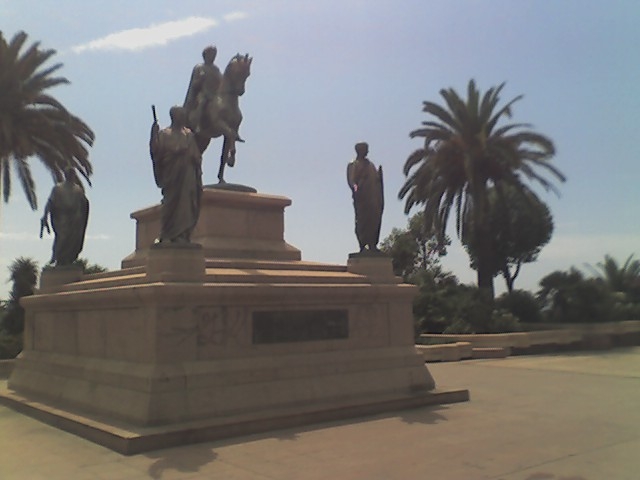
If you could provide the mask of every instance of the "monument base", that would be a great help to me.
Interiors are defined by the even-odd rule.
[[[383,256],[357,256],[350,259],[347,267],[291,260],[208,257],[206,246],[163,244],[146,247],[145,264],[113,272],[89,275],[21,299],[25,310],[24,351],[17,357],[5,397],[27,409],[27,403],[40,411],[55,409],[59,418],[83,418],[84,431],[94,431],[98,423],[122,430],[124,438],[143,438],[115,448],[126,453],[153,448],[386,410],[469,399],[466,391],[434,395],[435,382],[415,348],[412,305],[417,286],[401,284],[391,271],[391,260]],[[234,206],[276,203],[281,211],[283,199],[218,191]],[[283,239],[272,241],[285,246]]]
[[[74,265],[67,266],[48,266],[44,268],[41,273],[39,288],[40,292],[47,292],[56,290],[56,288],[61,287],[67,284],[79,281],[83,275],[83,271],[81,267]]]
[[[200,217],[191,237],[192,241],[202,245],[205,258],[246,259],[284,261],[296,261],[301,259],[301,251],[284,241],[284,209],[291,204],[291,200],[281,196],[269,195],[222,188],[203,188]],[[136,249],[121,262],[122,269],[146,265],[150,247],[155,241],[160,231],[161,204],[131,213],[131,217],[136,220]],[[233,184],[221,184],[229,186]]]
[[[151,246],[148,254],[146,274],[149,281],[176,282],[203,282],[205,275],[205,260],[201,244],[185,243],[158,243]]]
[[[203,189],[215,189],[231,191],[239,192],[252,193],[257,193],[257,189],[253,187],[241,184],[230,183],[224,182],[219,182],[215,184],[204,185]]]
[[[0,403],[41,421],[125,455],[132,455],[160,449],[196,443],[220,440],[228,438],[332,421],[349,419],[412,408],[448,404],[469,401],[469,390],[445,390],[435,389],[421,395],[416,395],[410,399],[385,401],[379,397],[376,403],[349,405],[342,404],[332,407],[326,404],[323,410],[310,410],[302,407],[260,412],[265,417],[252,419],[238,419],[234,417],[153,427],[136,427],[131,425],[70,412],[45,403],[35,401],[6,388],[6,382],[0,382]]]
[[[349,255],[347,266],[347,271],[353,273],[363,275],[373,280],[378,283],[399,283],[401,278],[395,276],[392,266],[391,258],[381,253],[375,253],[364,252],[360,253],[353,253]]]
[[[8,384],[11,389],[140,426],[149,426],[242,415],[253,418],[258,411],[307,405],[321,411],[323,403],[375,403],[377,396],[407,398],[432,390],[435,384],[413,344],[413,321],[410,308],[415,286],[395,284],[371,284],[371,279],[345,272],[309,271],[302,266],[297,270],[263,270],[255,267],[249,276],[244,268],[208,268],[204,281],[158,281],[153,272],[127,279],[84,280],[58,293],[34,295],[25,300],[26,316],[24,346]],[[162,276],[175,279],[175,271],[162,271]],[[170,250],[151,250],[152,255]]]

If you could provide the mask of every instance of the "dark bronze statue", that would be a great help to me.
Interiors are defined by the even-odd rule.
[[[361,252],[369,251],[378,252],[377,245],[379,241],[382,214],[384,206],[383,183],[382,167],[376,169],[373,163],[367,158],[368,150],[368,143],[362,142],[355,145],[357,156],[347,167],[347,180],[352,193],[353,202],[355,213],[355,231]]]
[[[249,76],[252,59],[248,54],[243,56],[238,54],[232,58],[222,75],[214,62],[217,52],[216,47],[211,46],[204,48],[203,55],[204,63],[194,66],[184,104],[187,114],[187,126],[194,132],[197,144],[201,154],[206,150],[212,138],[223,136],[223,144],[218,175],[219,182],[224,184],[224,170],[226,165],[233,167],[235,163],[236,148],[235,143],[243,141],[239,134],[239,127],[242,121],[242,114],[239,107],[239,97],[244,94],[246,80]]]
[[[160,130],[154,113],[154,122],[151,129],[150,150],[156,183],[162,190],[162,197],[161,230],[159,239],[161,243],[190,243],[192,233],[197,223],[200,210],[202,187],[201,152],[198,148],[193,132],[186,125],[186,110],[178,105],[170,108],[171,126]]]
[[[40,238],[42,238],[44,228],[47,233],[51,233],[48,220],[50,218],[55,237],[52,249],[52,256],[49,263],[59,266],[71,265],[82,251],[89,212],[89,203],[82,186],[78,183],[73,169],[69,167],[64,170],[65,180],[54,186],[51,192],[41,219]]]
[[[214,63],[217,54],[217,50],[215,46],[208,46],[202,51],[203,63],[196,65],[193,69],[184,103],[184,107],[187,111],[187,124],[195,134],[201,127],[200,125],[204,110],[208,104],[216,99],[222,79],[222,75],[219,69]]]

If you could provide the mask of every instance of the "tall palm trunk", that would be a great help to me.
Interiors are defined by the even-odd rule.
[[[491,233],[485,224],[479,223],[477,226],[475,234],[478,235],[478,247],[477,270],[477,283],[479,288],[486,293],[487,298],[493,302],[495,294],[494,289],[493,263],[492,258],[493,254],[492,249]]]
[[[473,230],[478,242],[477,283],[479,289],[485,292],[485,296],[493,303],[494,295],[494,286],[493,281],[494,275],[492,258],[493,256],[493,248],[492,233],[487,221],[488,220],[489,206],[487,195],[487,180],[484,178],[476,184],[473,190],[473,202],[474,206],[473,213]]]

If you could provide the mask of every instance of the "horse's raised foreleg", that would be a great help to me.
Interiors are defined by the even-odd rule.
[[[235,143],[233,140],[229,140],[227,136],[224,136],[222,152],[221,152],[219,172],[218,173],[218,178],[220,183],[225,183],[223,178],[225,166],[229,163],[229,166],[233,166],[235,162]]]
[[[226,160],[227,164],[232,168],[235,164],[235,159],[236,161],[235,154],[236,154],[235,141],[233,140],[228,140],[228,148]]]
[[[224,137],[223,146],[220,159],[220,164],[218,174],[217,176],[219,180],[219,183],[225,183],[224,178],[223,180],[224,171],[226,163],[227,148],[227,141],[226,137]]]

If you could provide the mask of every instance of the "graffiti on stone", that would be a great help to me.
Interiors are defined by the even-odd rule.
[[[226,307],[198,307],[194,309],[194,314],[196,330],[196,342],[198,347],[209,346],[219,346],[240,345],[246,343],[246,328],[244,316],[240,310]]]

